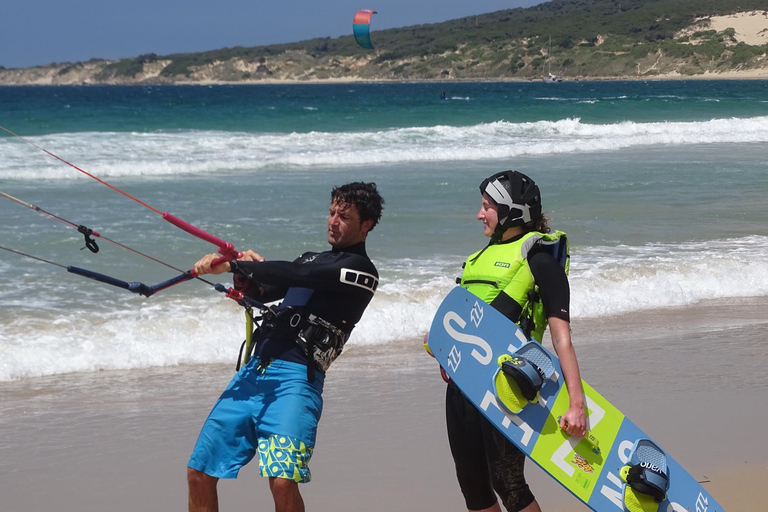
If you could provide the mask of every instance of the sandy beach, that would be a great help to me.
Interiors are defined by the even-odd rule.
[[[184,510],[186,506],[186,460],[208,410],[234,370],[221,364],[122,372],[75,374],[0,384],[0,493],[3,511],[20,512],[51,510],[80,511]],[[768,322],[762,313],[768,305],[766,299],[731,299],[683,309],[671,309],[574,322],[573,329],[583,377],[635,421],[710,490],[728,512],[754,512],[763,503],[762,484],[768,476],[768,445],[762,436],[765,411]],[[343,510],[463,510],[463,503],[453,475],[442,416],[444,387],[434,362],[422,352],[416,337],[381,351],[375,347],[350,349],[335,365],[326,382],[325,406],[317,448],[312,463],[313,481],[302,487],[308,509],[320,512]],[[221,510],[272,510],[268,489],[253,463],[242,471],[238,480],[220,483]],[[566,512],[588,510],[533,464],[528,464],[528,477],[544,510]],[[633,343],[616,343],[629,337]]]

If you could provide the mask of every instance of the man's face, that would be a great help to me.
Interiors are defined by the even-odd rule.
[[[344,248],[349,247],[365,240],[368,232],[373,224],[371,220],[361,222],[357,207],[344,204],[335,201],[331,203],[328,219],[328,233],[327,237],[329,244],[335,248]]]

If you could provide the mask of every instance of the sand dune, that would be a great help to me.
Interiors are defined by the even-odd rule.
[[[720,32],[730,28],[735,30],[735,39],[746,44],[756,46],[763,45],[768,43],[768,11],[748,11],[725,16],[716,16],[710,18],[711,28]]]

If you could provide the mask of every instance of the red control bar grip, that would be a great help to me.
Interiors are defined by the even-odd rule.
[[[217,246],[219,252],[222,256],[214,260],[211,264],[212,267],[228,261],[242,257],[242,252],[236,251],[233,245],[198,228],[168,213],[162,213],[163,219],[169,222],[192,235],[209,242]]]

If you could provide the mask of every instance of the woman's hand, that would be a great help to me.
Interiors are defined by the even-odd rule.
[[[429,332],[428,332],[424,335],[423,342],[423,346],[426,351],[430,356],[434,358],[435,357],[430,348],[428,344],[428,340]]]
[[[571,436],[582,438],[586,435],[586,417],[583,407],[570,407],[568,411],[560,418],[560,428]]]

